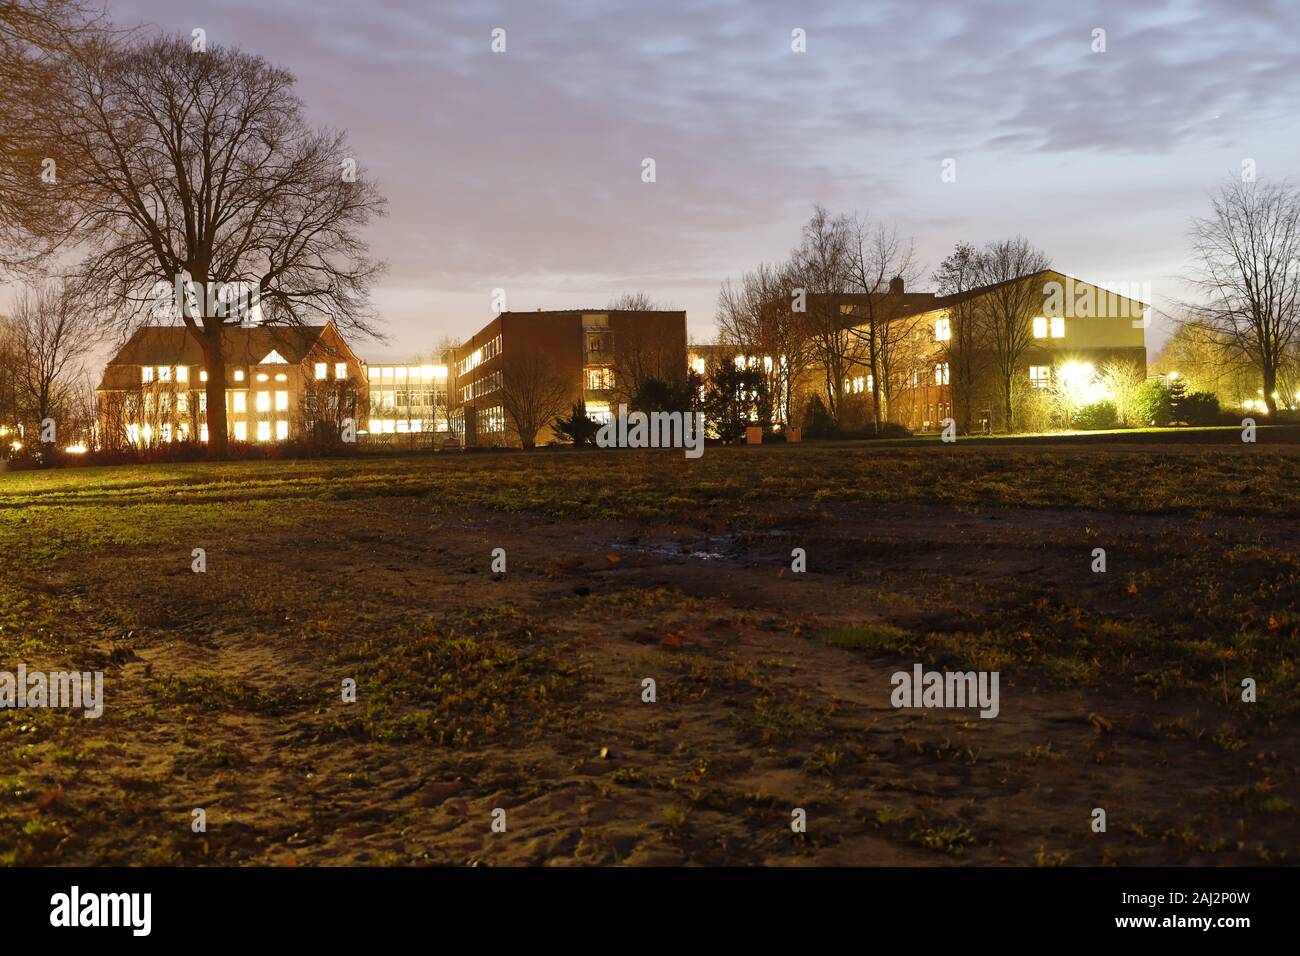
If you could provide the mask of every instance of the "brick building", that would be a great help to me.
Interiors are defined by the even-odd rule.
[[[502,312],[459,347],[443,356],[448,369],[449,415],[452,430],[465,445],[520,445],[521,433],[537,427],[535,442],[541,445],[555,438],[551,425],[556,415],[566,415],[576,402],[595,420],[605,422],[620,402],[629,400],[646,379],[680,382],[687,368],[685,311],[605,310]]]

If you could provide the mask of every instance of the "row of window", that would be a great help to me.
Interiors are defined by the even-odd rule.
[[[502,376],[499,370],[477,378],[472,382],[461,387],[461,401],[464,402],[494,392],[502,387]]]
[[[1039,316],[1032,319],[1032,333],[1034,338],[1063,338],[1065,334],[1065,317],[1047,317]],[[951,326],[949,318],[944,317],[936,319],[934,329],[935,340],[939,342],[949,341],[951,337]]]
[[[499,334],[458,363],[458,376],[463,376],[476,368],[481,364],[491,359],[502,351],[502,340]]]
[[[438,430],[446,430],[445,427],[439,428],[433,420],[416,418],[369,418],[369,434],[402,434],[428,432]]]
[[[447,369],[445,365],[424,365],[422,366],[369,366],[367,371],[370,382],[428,382],[447,379]]]
[[[388,409],[395,408],[432,408],[446,403],[445,391],[430,388],[414,388],[410,389],[395,389],[374,390],[370,392],[371,407]]]
[[[950,365],[946,362],[937,363],[932,367],[931,372],[934,385],[946,385],[950,384]],[[922,375],[921,369],[913,368],[911,372],[911,385],[915,388],[920,387]]]
[[[141,366],[141,381],[146,384],[155,382],[166,383],[174,382],[185,383],[189,381],[189,368],[185,366]],[[348,368],[345,362],[334,363],[334,375],[336,380],[346,380],[348,376]],[[325,380],[328,376],[328,363],[315,363],[314,372],[316,380]],[[235,369],[232,377],[236,381],[244,381],[246,376],[243,369]],[[287,374],[282,372],[274,375],[275,382],[287,382]],[[257,373],[256,380],[264,383],[270,379],[269,373]],[[199,370],[199,381],[206,382],[208,378],[207,370]]]
[[[346,362],[338,362],[334,364],[334,376],[336,380],[346,380],[348,377],[348,368]],[[314,378],[319,381],[327,379],[328,367],[328,363],[320,362],[314,364]],[[284,381],[284,375],[276,375],[277,380]],[[259,375],[259,380],[265,380],[265,378]]]
[[[272,441],[272,434],[276,440],[283,441],[289,437],[289,422],[286,420],[266,421],[256,421],[254,433],[258,442]],[[189,424],[181,422],[174,427],[171,423],[163,423],[158,428],[157,435],[159,442],[186,441],[190,434]],[[126,426],[127,437],[129,442],[136,445],[152,443],[155,434],[152,425],[132,423]],[[238,420],[233,423],[233,435],[236,441],[247,441],[249,433],[247,421]],[[208,427],[205,423],[200,425],[199,438],[200,442],[208,442]]]
[[[494,406],[480,411],[478,417],[478,431],[482,433],[499,433],[505,431],[505,417],[503,408],[499,406]]]

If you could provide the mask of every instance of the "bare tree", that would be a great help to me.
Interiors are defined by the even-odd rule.
[[[789,264],[776,265],[760,264],[754,271],[745,273],[737,284],[727,280],[720,289],[716,316],[721,344],[745,356],[761,356],[764,360],[763,371],[767,379],[767,393],[771,396],[780,422],[787,425],[793,421],[793,401],[794,385],[808,368],[812,355],[804,313],[797,313],[791,308],[795,281]]]
[[[1190,317],[1201,325],[1218,331],[1230,350],[1248,360],[1262,378],[1264,398],[1270,413],[1276,413],[1279,374],[1300,332],[1300,194],[1288,183],[1246,183],[1234,179],[1225,184],[1213,199],[1210,217],[1193,219],[1191,230],[1193,261],[1191,282],[1202,293],[1202,301],[1188,306]]]
[[[59,176],[57,145],[49,139],[49,118],[67,107],[64,62],[76,47],[88,39],[100,24],[87,5],[77,0],[0,0],[0,268],[32,267],[64,237],[69,224],[57,200],[57,191],[49,188]]]
[[[221,458],[227,449],[223,328],[244,317],[222,301],[228,289],[248,289],[268,323],[301,324],[313,319],[331,319],[342,329],[371,335],[368,288],[383,266],[369,258],[360,230],[384,207],[377,190],[362,177],[343,134],[308,127],[290,75],[259,58],[224,46],[195,51],[187,37],[163,37],[115,47],[93,43],[69,64],[67,77],[73,111],[52,115],[48,139],[61,144],[59,196],[74,213],[74,226],[89,251],[77,272],[81,285],[124,329],[158,312],[160,290],[179,289],[164,300],[201,346],[207,373],[209,454]]]
[[[611,311],[655,311],[669,308],[668,306],[660,304],[648,293],[643,291],[620,293],[610,299],[607,309]]]
[[[1032,318],[1043,308],[1043,294],[1041,286],[1033,277],[1050,267],[1050,259],[1022,237],[987,244],[979,256],[979,284],[988,287],[980,297],[982,336],[990,349],[997,374],[1004,407],[1006,431],[1013,431],[1013,385],[1024,354],[1033,344]]]
[[[69,423],[57,423],[58,417],[70,412],[77,385],[84,371],[80,363],[95,344],[97,328],[93,317],[81,307],[65,285],[58,283],[24,287],[16,299],[13,318],[20,401],[28,419],[42,432],[46,419],[56,419],[56,428],[65,428]]]
[[[880,223],[873,225],[867,218],[855,217],[850,227],[848,260],[849,288],[864,296],[854,313],[861,322],[850,329],[861,347],[871,378],[873,424],[878,429],[888,412],[888,401],[892,394],[899,351],[915,332],[920,317],[907,315],[903,290],[918,279],[921,271],[916,261],[913,242],[901,240],[896,229]]]
[[[4,316],[0,316],[0,427],[8,428],[17,425],[22,417],[19,398],[19,379],[18,337],[16,326],[12,320]],[[7,443],[0,440],[0,457],[4,454]]]
[[[949,321],[949,337],[943,348],[944,359],[949,365],[951,386],[959,427],[963,432],[969,432],[972,426],[974,397],[979,367],[980,339],[980,317],[977,298],[969,294],[979,287],[982,273],[980,253],[968,243],[958,243],[953,252],[942,261],[934,276],[938,294],[954,298],[946,310]]]
[[[509,353],[503,356],[501,375],[501,404],[524,449],[535,448],[537,436],[541,429],[568,409],[573,396],[571,384],[542,356],[533,350],[520,353]]]
[[[841,311],[841,299],[850,286],[851,229],[844,216],[834,217],[821,205],[817,205],[811,218],[804,228],[802,241],[791,257],[796,292],[804,293],[805,317],[808,340],[816,361],[821,365],[829,410],[832,416],[838,415],[842,404],[845,373],[856,360],[856,337],[851,329],[852,323]]]

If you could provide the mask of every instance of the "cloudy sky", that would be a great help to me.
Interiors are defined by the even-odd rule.
[[[1210,189],[1254,159],[1260,178],[1295,176],[1300,134],[1300,5],[1293,0],[1212,2],[957,0],[949,2],[773,2],[750,0],[452,2],[440,0],[107,0],[115,22],[186,33],[201,26],[210,44],[235,44],[294,72],[313,121],[349,130],[355,153],[389,198],[391,214],[373,227],[372,248],[390,267],[375,299],[390,341],[358,344],[366,358],[400,358],[430,349],[444,335],[468,335],[490,317],[492,289],[505,288],[510,309],[600,307],[621,290],[645,290],[667,305],[686,309],[694,338],[711,336],[717,287],[724,278],[788,252],[815,202],[896,222],[932,268],[954,244],[1024,234],[1052,256],[1058,269],[1096,282],[1150,282],[1157,307],[1180,294],[1188,218],[1205,210]],[[655,159],[657,182],[642,183],[642,160]],[[505,30],[506,52],[491,52],[495,28]],[[956,182],[941,180],[944,159],[955,159]],[[806,53],[791,50],[796,28],[806,34]],[[1152,347],[1164,340],[1159,318],[1148,334]],[[1105,52],[1093,52],[1097,29],[1105,30]]]

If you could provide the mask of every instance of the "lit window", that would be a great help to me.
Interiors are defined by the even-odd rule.
[[[208,442],[208,427],[206,423],[200,425],[200,441],[204,443]]]
[[[282,441],[288,439],[288,422],[284,420],[276,421],[276,439]]]
[[[275,410],[281,411],[287,410],[289,406],[289,395],[288,391],[276,391],[275,396]]]
[[[1065,322],[1064,317],[1052,317],[1050,321],[1050,334],[1052,338],[1063,338],[1065,335]]]
[[[271,396],[270,392],[264,391],[259,391],[255,393],[256,395],[256,410],[259,412],[265,412],[270,411],[271,401]]]
[[[158,373],[159,381],[164,382],[170,382],[172,379],[172,369],[169,367],[158,367]]]
[[[206,370],[202,370],[200,373],[200,382],[208,382],[208,374]]]
[[[275,376],[275,381],[280,382],[287,382],[287,375],[284,373],[277,373]]]
[[[335,364],[335,378],[339,380],[344,380],[348,378],[348,371],[346,363],[340,362]]]
[[[170,423],[162,423],[160,430],[160,441],[168,443],[172,442],[172,428]]]
[[[202,413],[206,413],[207,409],[207,393],[205,392],[198,393],[199,405],[199,411]]]
[[[369,421],[369,433],[379,433],[381,430],[381,423],[379,419],[371,418]]]
[[[1048,331],[1048,322],[1046,317],[1035,317],[1033,320],[1033,338],[1042,338],[1047,337]]]
[[[949,318],[938,318],[935,323],[935,337],[936,341],[947,341],[951,339],[950,322]]]
[[[268,421],[259,421],[257,424],[257,441],[262,442],[269,441],[271,437],[271,423]]]
[[[188,367],[181,366],[176,368],[176,380],[179,382],[188,382],[189,378],[189,372]]]
[[[177,404],[176,409],[179,414],[188,414],[188,392],[179,392],[177,395]]]
[[[426,365],[421,367],[422,378],[426,381],[432,381],[436,376],[436,371],[434,366],[430,365]]]
[[[268,375],[265,373],[258,373],[255,379],[259,382],[264,382],[268,381]]]
[[[585,370],[586,386],[587,390],[609,390],[614,388],[614,374],[612,369],[607,367],[590,367]]]
[[[949,363],[938,363],[934,368],[934,383],[937,385],[947,385],[950,381]]]
[[[234,433],[237,441],[247,441],[247,427],[245,422],[241,420],[234,423]]]
[[[142,382],[147,383],[152,382],[154,378],[154,371],[153,367],[142,367]]]
[[[236,370],[234,373],[234,380],[243,382],[245,378],[245,374],[243,370]]]
[[[233,397],[233,410],[238,413],[246,412],[247,402],[246,404],[247,393],[242,391],[237,391],[232,393]]]
[[[133,423],[126,426],[127,437],[129,442],[134,445],[139,444],[140,438],[140,432],[139,425]]]
[[[315,380],[324,380],[327,376],[327,364],[322,362],[315,364],[314,368]]]
[[[701,357],[697,357],[692,362],[692,366],[695,372],[701,376],[705,374],[705,367],[706,369],[705,359]]]
[[[392,380],[394,373],[393,367],[383,367],[381,378],[384,380]]]
[[[1029,376],[1031,387],[1040,389],[1049,387],[1050,383],[1050,367],[1046,366],[1029,366]]]

